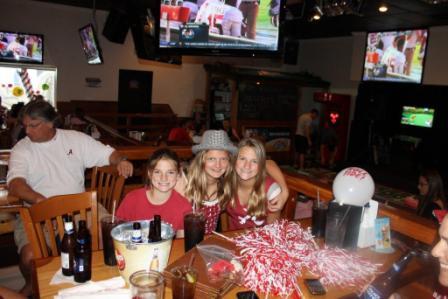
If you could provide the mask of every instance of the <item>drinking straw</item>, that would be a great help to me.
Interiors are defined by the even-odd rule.
[[[345,212],[345,213],[342,218],[341,220],[337,226],[336,230],[339,231],[343,223],[351,208],[351,206],[349,206]]]
[[[112,214],[112,223],[116,222],[115,221],[115,214],[116,204],[116,200],[113,201]]]
[[[188,265],[188,268],[191,268],[193,264],[196,254],[194,253],[193,253],[190,258]]]
[[[222,238],[227,240],[231,242],[234,242],[232,239],[224,235],[214,231],[212,231],[212,233],[220,237],[222,237]]]
[[[317,189],[317,207],[320,207],[320,192],[319,188],[315,188]]]

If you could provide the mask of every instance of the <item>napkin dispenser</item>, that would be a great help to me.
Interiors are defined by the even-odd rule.
[[[361,222],[359,231],[358,242],[357,246],[361,248],[369,247],[375,244],[375,220],[377,216],[378,208],[378,201],[370,200],[368,204],[364,208]]]

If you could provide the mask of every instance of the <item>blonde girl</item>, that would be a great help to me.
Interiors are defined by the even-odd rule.
[[[236,229],[249,228],[271,223],[280,217],[280,211],[273,211],[268,208],[268,202],[275,200],[279,197],[281,190],[280,185],[276,183],[273,179],[266,174],[266,154],[263,144],[257,140],[250,138],[242,140],[238,146],[238,152],[234,166],[233,183],[235,187],[234,195],[227,207],[227,212],[229,215],[229,229]]]
[[[209,130],[204,133],[200,144],[192,147],[193,154],[196,154],[189,167],[188,172],[188,182],[185,189],[185,196],[189,199],[196,209],[204,214],[206,221],[205,230],[207,235],[216,229],[220,214],[227,202],[231,199],[232,191],[233,156],[237,151],[236,147],[232,144],[226,132],[221,130]]]

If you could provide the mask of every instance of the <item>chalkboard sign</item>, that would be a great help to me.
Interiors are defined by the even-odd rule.
[[[282,84],[271,85],[264,83],[258,85],[250,82],[251,83],[240,83],[238,86],[238,119],[243,120],[266,120],[289,121],[295,120],[296,116],[298,97],[298,93],[297,86]]]

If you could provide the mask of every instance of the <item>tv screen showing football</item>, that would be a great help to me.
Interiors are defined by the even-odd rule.
[[[424,61],[426,53],[426,48],[428,36],[428,29],[420,29],[418,30],[390,31],[382,32],[374,32],[368,33],[366,45],[363,78],[364,81],[384,81],[401,82],[422,83]]]
[[[0,31],[0,62],[21,63],[28,63],[43,64],[43,35],[39,34],[34,34],[15,32],[4,31]]]
[[[408,106],[403,106],[401,120],[401,124],[405,125],[421,127],[432,128],[435,109],[431,108],[427,108]]]
[[[235,0],[218,1],[214,0],[182,1],[173,2],[168,0],[161,3],[160,16],[159,49],[164,50],[175,49],[180,50],[184,53],[199,51],[201,55],[229,53],[229,51],[245,52],[278,52],[279,45],[280,0],[243,1]]]

